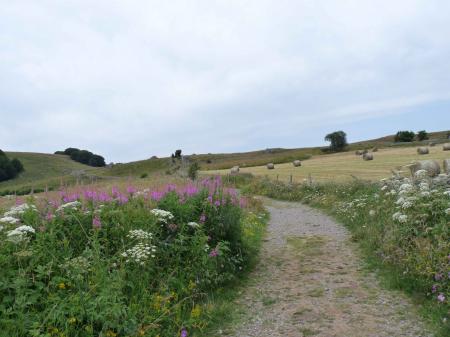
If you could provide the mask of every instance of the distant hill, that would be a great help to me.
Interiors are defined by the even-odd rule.
[[[0,194],[11,193],[15,191],[26,191],[32,189],[57,188],[61,183],[70,184],[80,180],[87,182],[91,180],[118,179],[125,177],[141,177],[158,174],[171,174],[175,172],[182,166],[179,160],[172,162],[171,158],[155,158],[114,165],[110,167],[94,168],[74,161],[64,155],[20,152],[6,152],[11,158],[16,157],[23,163],[25,170],[17,178],[0,183]],[[270,162],[277,164],[290,162],[296,159],[306,160],[310,157],[328,153],[326,147],[310,147],[289,149],[277,148],[246,152],[236,153],[208,154],[195,154],[184,156],[185,160],[184,165],[188,165],[191,162],[196,161],[200,164],[201,170],[211,170],[228,169],[234,166],[247,167],[264,165]],[[349,145],[348,151],[354,151],[358,149],[369,149],[375,147],[382,148],[425,145],[432,141],[439,143],[447,141],[447,131],[429,132],[430,139],[422,142],[402,143],[394,143],[395,134],[371,140],[356,142]]]
[[[52,186],[59,183],[62,176],[68,179],[73,177],[73,173],[82,171],[87,172],[94,169],[91,167],[78,163],[72,160],[67,156],[61,155],[38,153],[18,152],[5,152],[10,158],[18,158],[22,163],[24,167],[24,171],[17,178],[0,183],[0,191],[10,190],[12,192],[23,189],[37,187]]]

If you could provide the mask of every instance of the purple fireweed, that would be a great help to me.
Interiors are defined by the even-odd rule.
[[[436,293],[437,291],[438,286],[437,285],[433,285],[431,289],[432,293]]]
[[[218,251],[217,248],[215,248],[209,253],[209,257],[216,257],[218,255]]]
[[[92,221],[93,228],[97,229],[101,229],[101,223],[100,219],[97,215],[95,216],[94,217]]]
[[[50,212],[49,211],[46,215],[45,219],[48,221],[51,221],[54,217],[54,215]]]

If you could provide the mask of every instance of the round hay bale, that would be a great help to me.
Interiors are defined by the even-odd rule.
[[[229,172],[233,175],[238,174],[240,169],[239,166],[235,166],[231,168],[231,172]]]
[[[443,150],[446,151],[450,151],[450,143],[445,143],[443,146]]]
[[[429,150],[428,147],[421,147],[417,148],[417,152],[420,156],[421,155],[429,154]]]
[[[435,142],[431,142],[427,145],[431,147],[437,146],[436,145],[436,143]]]
[[[363,153],[363,151],[361,150],[357,150],[356,152],[355,150],[355,155],[362,155]]]
[[[378,148],[376,147],[375,146],[372,150],[372,152],[378,152]]]
[[[275,167],[273,163],[268,163],[267,165],[267,169],[269,169],[270,170],[275,168]]]
[[[413,177],[418,170],[423,170],[427,171],[427,172],[430,177],[434,177],[440,174],[440,166],[438,161],[434,160],[426,160],[422,161],[419,161],[415,162],[408,166]]]
[[[293,162],[293,166],[296,167],[302,166],[301,165],[301,161],[299,160],[294,160]]]
[[[373,160],[374,156],[373,158],[373,154],[367,153],[366,152],[363,156],[363,160],[368,161]]]
[[[450,174],[450,159],[444,159],[443,164],[444,173],[449,174]]]

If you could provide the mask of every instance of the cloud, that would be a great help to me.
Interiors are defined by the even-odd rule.
[[[428,104],[450,105],[449,58],[450,4],[440,1],[334,1],[328,0],[306,1],[268,0],[250,1],[94,1],[48,1],[8,1],[2,4],[0,39],[0,94],[2,147],[12,150],[52,151],[69,146],[83,147],[104,154],[109,160],[124,161],[168,154],[180,146],[188,152],[236,151],[261,147],[314,145],[322,142],[322,130],[344,126],[351,131],[353,121],[391,116]],[[450,117],[441,116],[446,123]]]

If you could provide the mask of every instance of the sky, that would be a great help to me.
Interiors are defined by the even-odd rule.
[[[107,162],[124,162],[149,158],[153,155],[167,156],[179,148],[186,154],[197,153],[238,152],[276,147],[290,148],[325,145],[324,136],[330,132],[344,129],[350,142],[379,137],[401,130],[450,130],[450,2],[446,0],[272,0],[150,0],[104,1],[66,0],[0,1],[0,148],[7,151],[52,152],[69,147],[87,149],[104,156]]]

